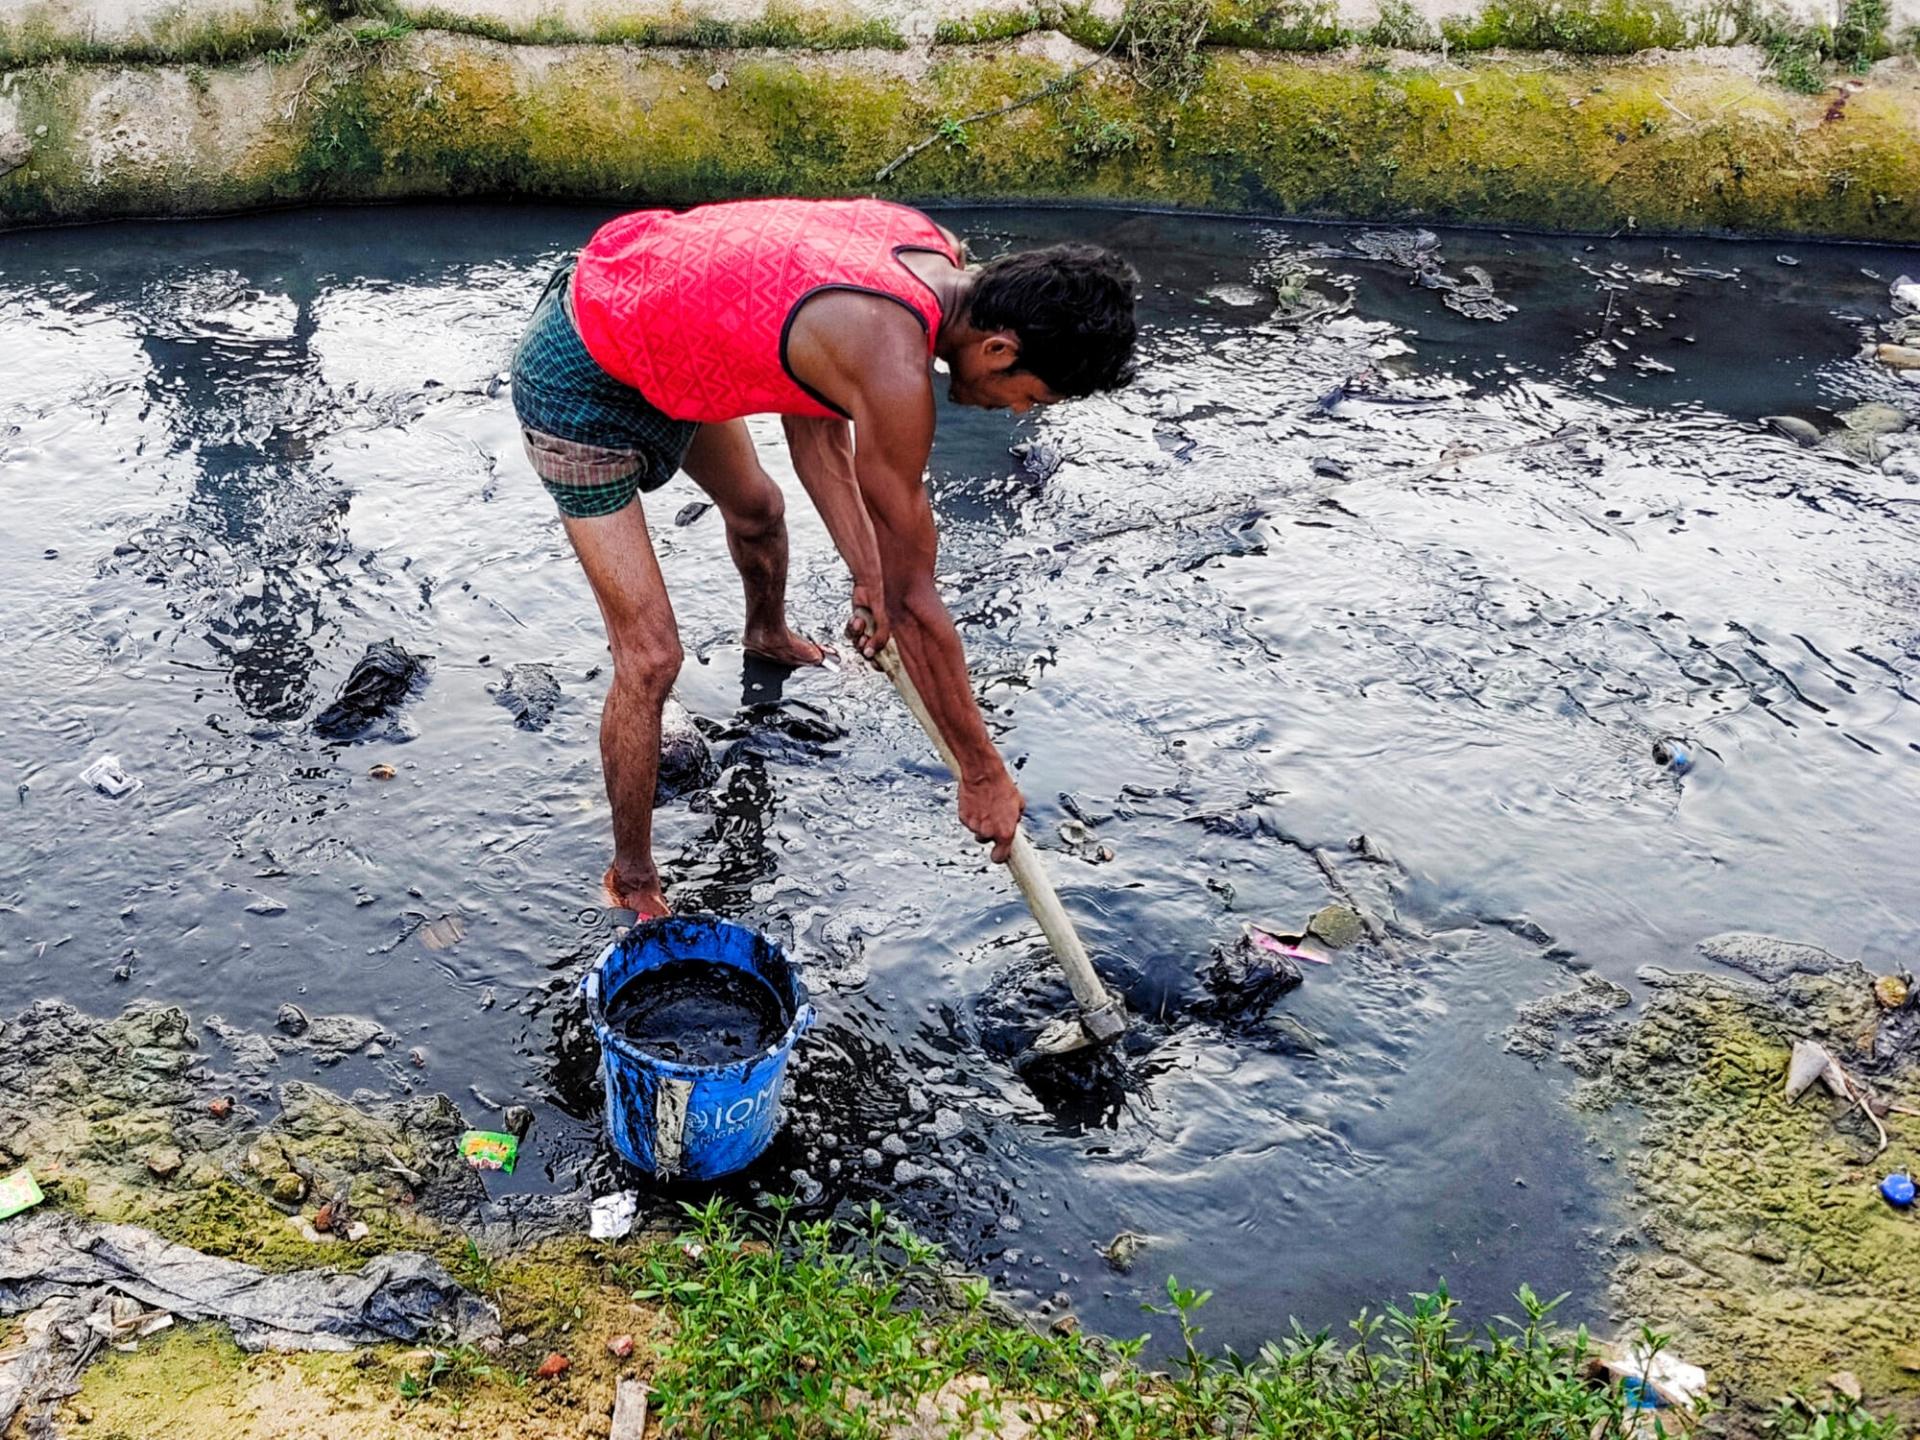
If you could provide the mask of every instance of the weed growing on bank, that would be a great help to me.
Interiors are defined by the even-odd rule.
[[[934,1395],[947,1422],[972,1414],[987,1431],[1021,1418],[1041,1436],[1107,1436],[1135,1440],[1227,1434],[1255,1437],[1499,1437],[1503,1440],[1621,1440],[1633,1432],[1619,1388],[1595,1386],[1587,1377],[1595,1348],[1583,1328],[1568,1333],[1549,1322],[1556,1304],[1521,1290],[1518,1317],[1470,1328],[1443,1287],[1355,1320],[1344,1337],[1295,1327],[1251,1358],[1203,1351],[1198,1317],[1209,1297],[1169,1279],[1166,1305],[1152,1308],[1177,1324],[1182,1351],[1167,1374],[1143,1367],[1144,1340],[1114,1341],[1072,1333],[1040,1332],[993,1304],[985,1281],[947,1277],[937,1249],[872,1211],[863,1227],[793,1221],[784,1202],[759,1236],[747,1219],[717,1203],[689,1208],[690,1232],[635,1267],[635,1297],[665,1305],[675,1324],[655,1381],[655,1402],[669,1430],[719,1440],[823,1436],[880,1437]]]

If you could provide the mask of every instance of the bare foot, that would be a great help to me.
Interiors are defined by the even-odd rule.
[[[786,628],[777,632],[763,633],[748,632],[743,638],[746,651],[776,664],[796,667],[821,665],[827,652],[825,648]]]
[[[672,912],[657,881],[642,885],[622,886],[616,874],[616,867],[610,866],[603,877],[603,897],[608,907],[633,910],[638,920],[669,917]]]

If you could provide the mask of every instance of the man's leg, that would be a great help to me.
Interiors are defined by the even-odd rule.
[[[729,549],[743,582],[746,606],[745,647],[751,652],[790,666],[819,664],[823,657],[823,648],[790,630],[786,614],[788,547],[782,492],[761,467],[744,421],[701,425],[682,462],[684,469],[714,502],[724,519]]]
[[[614,664],[599,737],[614,832],[614,860],[604,879],[610,900],[647,916],[669,913],[651,851],[651,827],[660,749],[661,713],[683,661],[676,623],[638,499],[612,514],[590,518],[563,517],[566,531],[587,575],[604,620]]]

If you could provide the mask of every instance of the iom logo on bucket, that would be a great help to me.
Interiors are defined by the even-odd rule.
[[[720,1134],[744,1128],[764,1113],[775,1101],[778,1081],[768,1083],[752,1094],[738,1096],[729,1103],[717,1101],[713,1104],[690,1112],[687,1118],[687,1130],[694,1134]]]

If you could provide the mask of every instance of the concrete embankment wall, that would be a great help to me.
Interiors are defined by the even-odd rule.
[[[1791,0],[1792,6],[1656,0],[1146,0],[1048,8],[869,0],[857,10],[799,10],[770,0],[714,0],[698,9],[601,0],[317,0],[0,0],[0,226],[119,215],[203,213],[294,201],[492,194],[665,203],[778,191],[992,199],[1089,198],[1289,213],[1648,231],[1746,230],[1920,241],[1920,0]]]

